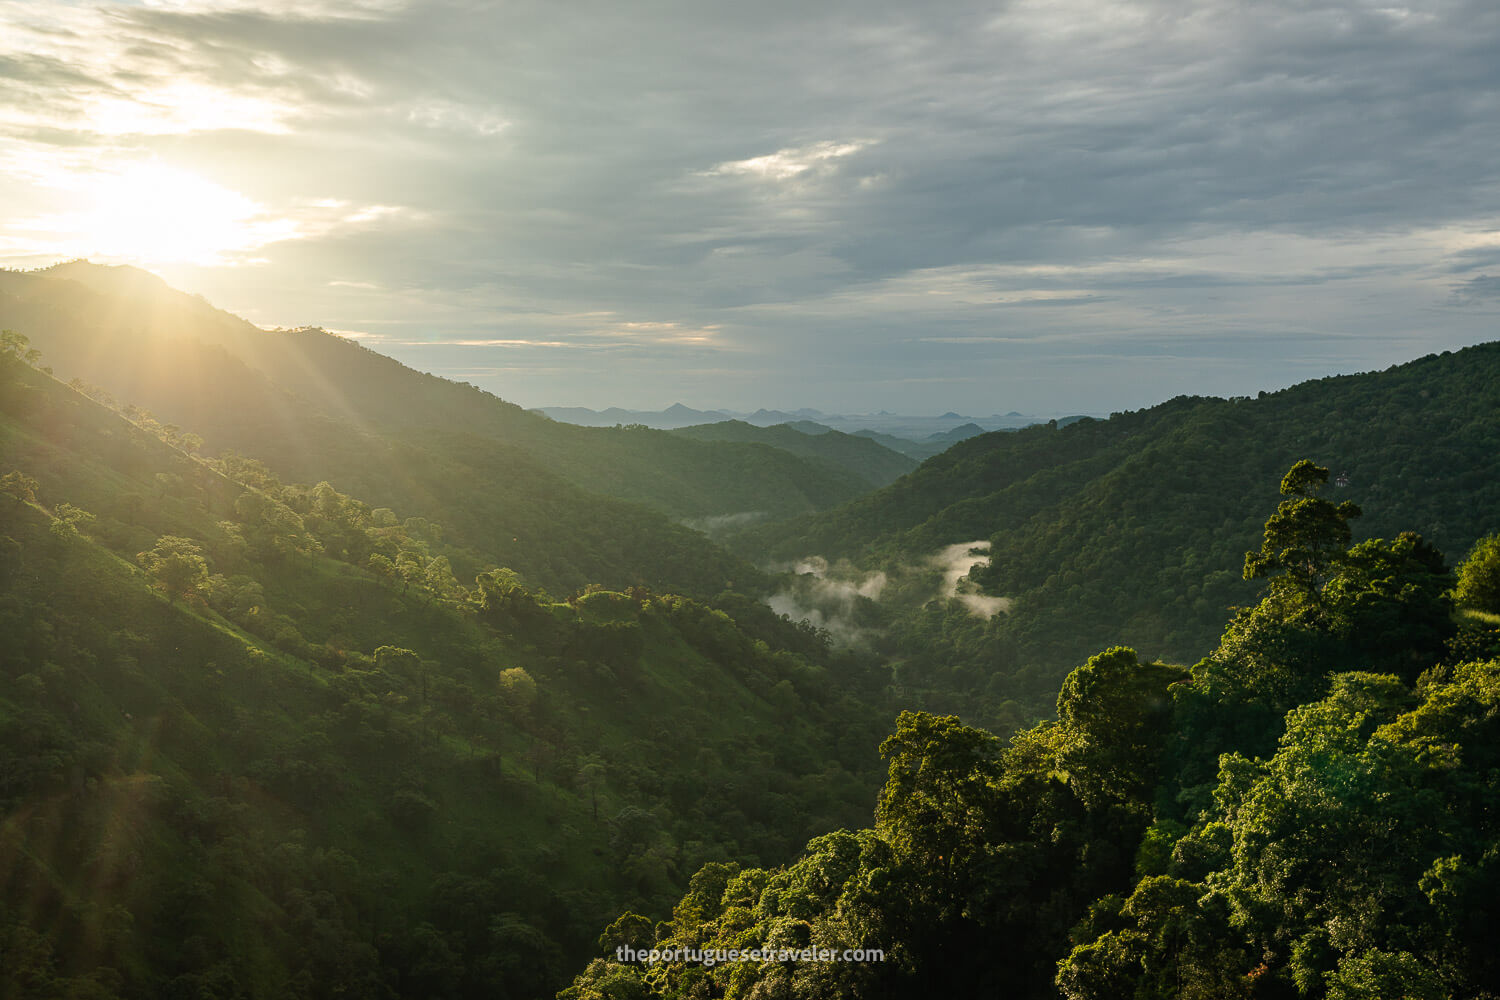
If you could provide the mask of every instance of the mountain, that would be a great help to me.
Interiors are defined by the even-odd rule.
[[[801,414],[761,408],[745,417],[746,422],[759,426],[768,426],[790,422],[800,418]]]
[[[545,996],[557,991],[616,911],[667,906],[703,862],[763,863],[786,857],[810,834],[858,821],[876,782],[876,744],[889,718],[879,674],[742,595],[719,598],[735,615],[652,589],[586,590],[563,600],[521,586],[512,572],[488,566],[470,590],[453,576],[446,539],[430,521],[328,487],[280,482],[255,461],[194,456],[190,432],[113,410],[7,354],[0,354],[0,893],[0,993],[8,995],[168,996]]]
[[[585,426],[603,427],[627,424],[638,424],[657,429],[669,430],[723,421],[738,420],[758,426],[768,426],[805,420],[817,420],[824,416],[820,411],[808,408],[799,409],[791,413],[763,408],[748,414],[719,409],[713,410],[697,410],[680,403],[675,403],[665,409],[657,411],[636,410],[611,407],[598,411],[584,407],[566,407],[552,406],[537,408],[537,412],[559,421]]]
[[[985,433],[985,429],[976,423],[968,422],[942,432],[934,433],[928,437],[928,441],[939,442],[954,442],[964,440],[979,434]],[[944,418],[964,419],[948,413]]]
[[[1211,649],[1227,608],[1248,603],[1256,588],[1241,578],[1244,552],[1259,546],[1262,519],[1244,510],[1275,502],[1274,484],[1291,464],[1306,457],[1334,471],[1328,493],[1358,503],[1365,515],[1352,523],[1357,538],[1388,537],[1415,529],[1455,559],[1500,520],[1500,343],[1427,357],[1383,372],[1326,378],[1254,398],[1181,397],[1145,410],[976,436],[958,443],[885,488],[830,511],[783,524],[748,527],[734,544],[739,551],[795,561],[816,555],[888,574],[886,655],[902,663],[913,687],[949,692],[935,704],[1001,728],[1045,711],[1065,672],[1110,643],[1122,642],[1167,661],[1193,662]],[[903,580],[936,573],[931,558],[947,547],[976,541],[988,543],[990,565],[971,574],[985,593],[1010,599],[1010,612],[984,620],[957,610],[940,619],[930,605],[897,610]]]
[[[891,450],[896,451],[920,462],[939,454],[953,442],[941,440],[930,440],[919,442],[889,434],[885,434],[866,429],[852,431],[853,436],[867,438]]]
[[[934,442],[941,445],[984,431],[1017,428],[1045,421],[1041,418],[1014,412],[981,418],[966,417],[950,411],[940,416],[905,416],[882,410],[874,414],[830,414],[811,408],[802,408],[791,412],[761,408],[751,414],[722,409],[704,411],[691,409],[679,403],[660,411],[627,410],[615,407],[600,411],[579,407],[545,407],[534,411],[565,422],[586,426],[609,426],[635,424],[662,429],[678,429],[688,426],[735,420],[761,427],[812,422],[824,428],[876,439],[885,446],[920,459],[937,453]],[[1057,417],[1059,424],[1067,424],[1081,416]]]
[[[680,429],[672,433],[702,441],[729,441],[761,444],[783,450],[855,474],[871,488],[883,486],[918,467],[916,461],[866,438],[845,434],[805,420],[763,428],[743,421],[726,421]]]
[[[641,428],[585,429],[536,416],[474,388],[426,375],[322,330],[263,330],[188,295],[175,292],[146,272],[76,262],[37,272],[0,272],[0,324],[28,337],[60,377],[96,385],[124,403],[147,409],[160,421],[191,429],[209,453],[232,451],[262,460],[286,480],[313,482],[326,479],[343,490],[438,521],[466,546],[547,586],[576,587],[588,582],[645,583],[701,595],[717,593],[727,580],[747,581],[755,572],[665,520],[754,512],[776,517],[828,507],[868,489],[859,475],[775,449],[735,443],[704,442]],[[623,500],[655,508],[660,516],[619,504]]]
[[[725,411],[700,411],[676,403],[662,411],[641,411],[612,407],[599,411],[583,407],[543,407],[535,411],[561,422],[593,427],[611,427],[616,425],[639,424],[658,429],[672,429],[732,418]]]
[[[972,436],[856,501],[728,533],[742,559],[671,519],[733,509],[764,484],[711,480],[729,473],[797,485],[800,511],[880,451],[826,426],[566,429],[472,389],[431,379],[318,331],[260,331],[135,271],[77,266],[38,275],[0,274],[0,319],[26,321],[54,353],[37,360],[19,335],[0,337],[0,996],[177,997],[891,997],[1482,997],[1500,992],[1492,939],[1500,880],[1500,534],[1451,567],[1500,511],[1500,343],[1245,399],[1182,397],[1146,410]],[[85,369],[154,402],[151,413],[74,374]],[[624,947],[672,951],[650,969],[620,958]],[[796,565],[772,578],[749,565],[770,557]],[[687,960],[681,950],[737,951],[737,958]]]

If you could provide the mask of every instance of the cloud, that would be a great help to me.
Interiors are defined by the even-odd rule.
[[[967,576],[975,567],[989,564],[990,557],[987,553],[991,546],[990,541],[980,540],[947,546],[931,557],[931,563],[942,572],[942,582],[939,592],[939,597],[958,601],[975,617],[990,618],[999,613],[1008,612],[1011,605],[1010,598],[987,596],[979,593]]]
[[[1500,275],[1481,274],[1463,281],[1454,287],[1454,296],[1465,303],[1484,301],[1500,300]]]
[[[887,575],[881,571],[865,572],[846,562],[831,564],[821,556],[812,556],[774,569],[793,574],[778,592],[766,600],[775,613],[786,616],[794,621],[806,621],[827,632],[841,646],[858,646],[866,644],[874,633],[867,625],[861,604],[879,600],[888,583]]]
[[[824,141],[799,148],[785,148],[772,153],[740,160],[721,163],[707,171],[708,175],[741,176],[770,181],[786,181],[802,178],[809,174],[830,173],[837,169],[836,161],[856,153],[871,143],[862,141],[842,142]]]
[[[1499,199],[1500,9],[1478,0],[1444,0],[1410,10],[1354,0],[1170,3],[1165,0],[1063,0],[1057,3],[780,2],[710,6],[663,0],[558,8],[535,0],[495,5],[194,0],[128,5],[0,0],[0,157],[15,214],[0,220],[8,253],[37,255],[53,244],[17,222],[70,210],[54,180],[121,162],[159,163],[240,195],[299,235],[260,244],[256,299],[214,267],[180,268],[169,276],[227,307],[362,330],[373,316],[418,360],[430,338],[482,341],[507,354],[568,339],[600,351],[611,339],[636,352],[602,373],[484,386],[531,405],[569,396],[600,404],[657,405],[677,396],[706,351],[751,358],[764,377],[698,386],[695,405],[1069,410],[1141,405],[1178,392],[1246,392],[1336,370],[1374,367],[1492,336],[1477,308],[1487,285],[1453,283],[1493,274]],[[1157,358],[1112,383],[1099,357]],[[919,386],[970,385],[958,399]],[[567,367],[539,352],[529,370]],[[590,324],[563,318],[604,312],[615,318]]]
[[[914,565],[894,565],[887,571],[866,571],[843,559],[835,564],[816,554],[790,563],[766,567],[772,572],[787,574],[780,589],[765,601],[772,610],[795,621],[806,621],[828,632],[835,642],[844,646],[867,646],[879,632],[870,608],[891,588],[900,591],[897,602],[958,601],[973,617],[986,619],[1010,610],[1011,599],[980,594],[967,576],[974,567],[988,564],[990,542],[981,540],[947,546]],[[934,591],[931,580],[933,569],[941,573]],[[899,584],[892,588],[893,577]]]

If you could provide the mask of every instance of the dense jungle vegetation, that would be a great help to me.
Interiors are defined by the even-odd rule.
[[[706,864],[669,914],[624,914],[603,931],[598,958],[559,997],[575,1000],[673,998],[982,996],[1112,998],[1438,998],[1494,996],[1500,985],[1492,934],[1500,904],[1500,602],[1500,542],[1491,537],[1461,567],[1463,610],[1453,607],[1454,578],[1439,552],[1415,533],[1348,546],[1357,505],[1321,498],[1329,471],[1303,460],[1281,482],[1284,499],[1265,526],[1262,547],[1244,558],[1244,576],[1266,580],[1260,601],[1234,615],[1214,652],[1189,669],[1142,659],[1131,648],[1111,647],[1068,674],[1056,701],[1056,717],[1003,740],[948,717],[906,711],[880,749],[889,769],[870,827],[814,837],[794,862],[770,868]],[[720,953],[815,949],[834,955],[878,949],[883,961],[615,961],[618,947]]]
[[[0,775],[0,996],[537,996],[551,991],[586,957],[600,922],[623,905],[665,906],[704,862],[759,864],[788,856],[808,835],[853,821],[876,784],[874,747],[889,720],[879,676],[746,596],[720,595],[740,621],[696,600],[637,587],[551,596],[498,566],[458,583],[440,525],[362,502],[327,485],[285,485],[253,459],[196,457],[185,433],[134,410],[132,421],[26,364],[24,340],[8,334],[0,385]]]
[[[1049,714],[1058,686],[1068,670],[1102,648],[1123,643],[1153,658],[1192,663],[1213,649],[1227,614],[1255,600],[1255,587],[1239,574],[1239,554],[1259,543],[1262,506],[1275,500],[1276,479],[1294,462],[1308,457],[1331,470],[1329,494],[1355,501],[1365,513],[1353,526],[1356,538],[1389,537],[1414,529],[1445,552],[1460,554],[1494,527],[1500,503],[1500,343],[1427,357],[1383,372],[1323,379],[1249,399],[1179,398],[1146,410],[969,438],[887,487],[834,509],[789,522],[747,527],[726,543],[746,556],[765,552],[787,559],[814,553],[891,574],[890,598],[862,608],[880,654],[896,666],[909,698],[936,712],[955,713],[1005,732]],[[956,605],[930,602],[922,588],[903,601],[901,580],[919,577],[929,556],[942,546],[975,540],[990,543],[991,565],[974,573],[986,592],[1011,598],[1010,613],[980,620]]]
[[[0,996],[506,998],[1017,996],[1347,998],[1500,996],[1488,939],[1500,886],[1495,718],[1500,718],[1500,344],[1243,399],[1180,398],[1144,411],[972,437],[917,466],[867,438],[725,424],[674,432],[561,425],[317,330],[262,331],[137,271],[78,264],[1,277],[0,379]],[[883,962],[619,962],[622,948],[881,950]],[[993,614],[944,595],[934,553],[988,542],[991,564],[969,575],[1009,609]]]

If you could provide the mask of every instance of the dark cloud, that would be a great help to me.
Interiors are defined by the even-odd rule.
[[[1486,274],[1473,277],[1455,286],[1454,291],[1455,296],[1462,301],[1468,302],[1479,301],[1500,301],[1500,275],[1491,275]]]

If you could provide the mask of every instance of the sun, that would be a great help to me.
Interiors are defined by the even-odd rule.
[[[190,264],[210,266],[228,264],[263,245],[295,235],[295,226],[290,220],[270,218],[263,207],[245,195],[178,168],[154,162],[131,164],[115,169],[74,176],[66,182],[74,207],[31,223],[50,234],[58,252],[101,260],[126,261],[143,265]]]

